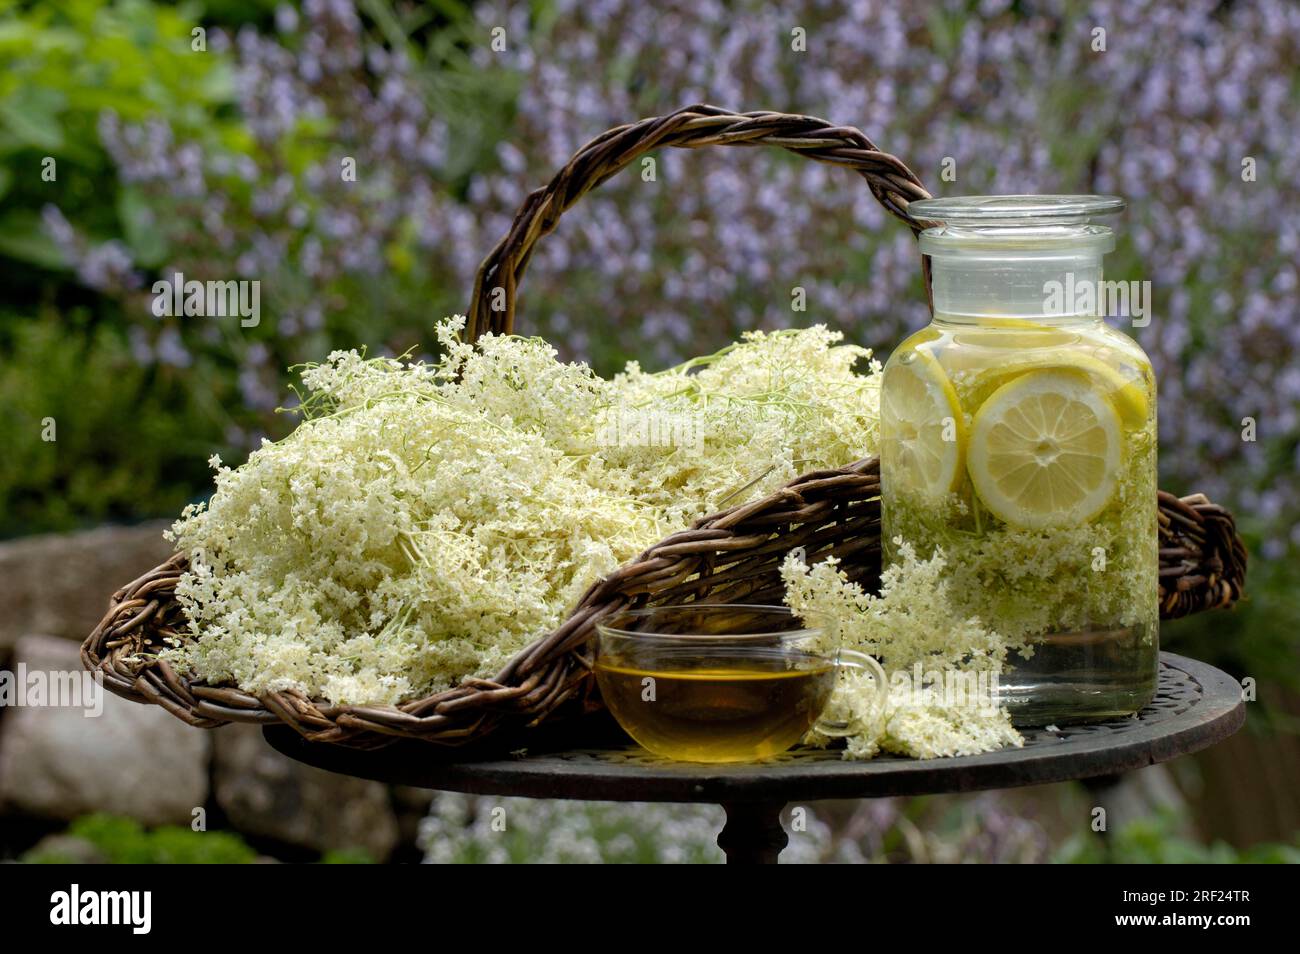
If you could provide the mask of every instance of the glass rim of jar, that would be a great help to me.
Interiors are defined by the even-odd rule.
[[[597,622],[594,627],[601,638],[632,639],[642,644],[700,644],[706,641],[738,646],[770,644],[775,641],[824,636],[829,630],[829,616],[816,611],[796,612],[787,606],[762,604],[687,603],[619,610],[606,621]],[[713,632],[663,632],[629,629],[616,624],[629,618],[643,619],[689,613],[698,614],[708,615],[721,614],[778,617],[789,621],[794,625],[765,631]]]
[[[959,196],[918,200],[909,204],[909,214],[914,220],[940,223],[949,227],[1001,227],[1006,226],[1085,225],[1095,217],[1117,213],[1126,207],[1125,199],[1113,195],[1061,194],[1008,194]]]
[[[919,238],[919,247],[923,254],[946,257],[987,258],[1002,261],[1013,256],[1037,260],[1059,257],[1064,260],[1107,253],[1116,245],[1113,230],[1104,226],[1085,224],[1074,226],[1052,225],[941,226],[923,231]]]
[[[996,258],[1014,252],[1033,259],[1056,256],[1092,256],[1110,251],[1114,246],[1113,231],[1108,227],[1091,223],[1092,217],[1119,212],[1125,205],[1123,198],[1111,195],[1025,195],[979,195],[919,200],[909,205],[909,214],[929,226],[920,235],[919,244],[923,254],[943,256],[977,255],[982,251],[992,252]]]

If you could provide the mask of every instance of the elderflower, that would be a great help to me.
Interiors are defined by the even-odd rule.
[[[883,570],[879,596],[870,594],[846,578],[833,557],[809,567],[801,550],[788,553],[781,570],[786,589],[786,603],[798,613],[818,614],[827,620],[826,648],[839,645],[876,656],[890,678],[884,707],[873,705],[879,687],[849,671],[838,681],[825,714],[828,720],[848,723],[845,758],[869,759],[881,751],[919,758],[974,754],[1024,744],[1005,709],[994,705],[992,691],[982,692],[1001,671],[1009,647],[1000,635],[985,628],[978,618],[963,614],[952,590],[942,550],[922,562],[910,545],[897,538],[899,562]],[[828,738],[814,730],[809,741],[824,744]],[[952,694],[953,686],[972,692]]]
[[[456,316],[436,327],[443,358],[432,364],[339,351],[302,371],[301,423],[286,439],[264,443],[237,469],[213,460],[216,490],[207,504],[187,507],[169,535],[191,564],[176,589],[189,628],[163,655],[175,666],[208,684],[233,684],[253,694],[292,689],[333,704],[392,704],[448,688],[468,676],[491,677],[528,644],[555,628],[590,585],[657,541],[719,506],[754,500],[812,466],[839,466],[877,450],[879,365],[823,327],[749,336],[724,351],[654,375],[633,364],[610,381],[583,365],[562,363],[542,339],[488,335],[471,346],[458,338],[465,319]],[[693,431],[690,444],[643,440],[602,427],[616,411],[618,419],[687,420]]]

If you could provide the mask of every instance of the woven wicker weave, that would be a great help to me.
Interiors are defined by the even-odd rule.
[[[851,578],[874,590],[880,570],[878,461],[872,457],[843,468],[807,473],[769,497],[713,514],[664,540],[589,589],[559,629],[531,644],[492,679],[467,679],[455,688],[396,706],[331,706],[290,691],[254,696],[235,688],[194,684],[154,655],[169,637],[188,638],[188,626],[174,593],[187,562],[181,553],[114,593],[106,616],[82,645],[83,665],[102,674],[109,689],[136,702],[158,704],[193,726],[214,727],[229,722],[286,723],[311,740],[369,748],[410,737],[453,746],[481,740],[504,726],[535,725],[560,710],[581,713],[599,705],[590,674],[590,642],[596,621],[627,606],[700,600],[715,602],[781,603],[780,563],[792,548],[803,547],[811,560],[835,554]],[[479,267],[466,336],[512,331],[517,289],[537,241],[554,229],[561,215],[576,201],[644,153],[667,146],[771,145],[858,172],[884,207],[916,233],[925,225],[908,218],[909,202],[929,195],[901,161],[880,151],[858,130],[809,117],[768,112],[735,114],[710,106],[694,106],[611,130],[584,146],[548,185],[528,196],[507,234]],[[1181,498],[1159,493],[1160,609],[1164,619],[1233,604],[1244,584],[1246,554],[1229,513],[1200,495]]]

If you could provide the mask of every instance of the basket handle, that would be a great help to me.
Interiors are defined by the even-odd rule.
[[[776,146],[812,159],[853,169],[865,179],[873,195],[886,210],[918,233],[922,227],[909,217],[909,202],[931,196],[902,160],[881,151],[858,129],[803,115],[766,111],[736,113],[709,105],[691,105],[664,116],[648,118],[607,131],[582,147],[545,187],[532,191],[517,213],[511,227],[483,261],[477,272],[465,333],[466,340],[472,342],[487,332],[510,334],[513,330],[518,289],[537,241],[554,230],[562,214],[577,201],[645,153],[664,147],[693,148],[716,145]],[[928,262],[922,260],[928,287]]]

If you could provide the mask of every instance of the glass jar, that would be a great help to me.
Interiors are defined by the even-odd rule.
[[[1058,724],[1119,716],[1142,708],[1155,694],[1158,651],[1158,553],[1156,487],[1156,392],[1151,364],[1138,344],[1102,321],[1102,256],[1114,246],[1113,232],[1089,219],[1124,207],[1120,199],[1102,196],[989,196],[913,202],[911,212],[918,220],[943,223],[922,233],[920,248],[932,261],[933,321],[901,344],[886,363],[882,387],[882,516],[887,563],[896,561],[902,543],[924,559],[942,549],[951,596],[964,616],[974,616],[1007,642],[1010,652],[999,681],[999,698],[1019,725]]]

